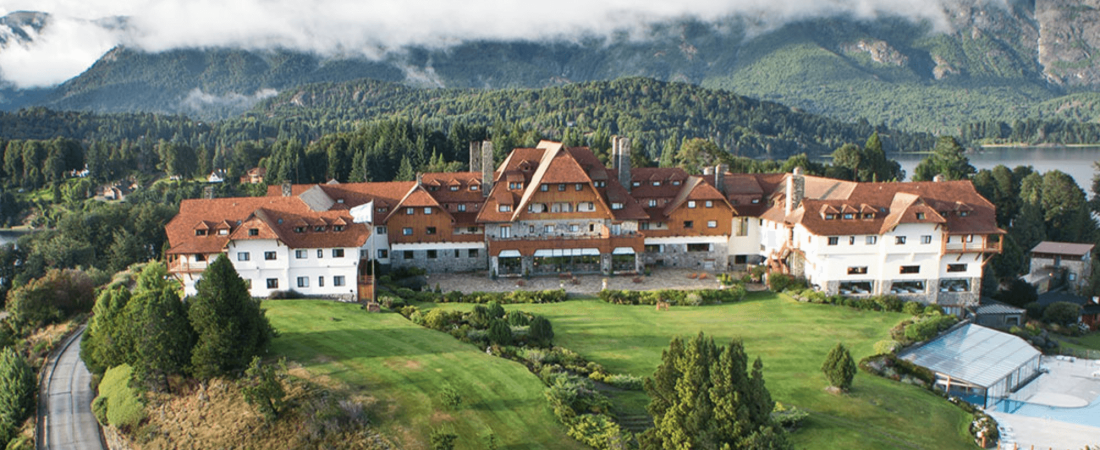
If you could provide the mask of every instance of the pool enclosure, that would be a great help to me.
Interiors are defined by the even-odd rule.
[[[964,324],[921,346],[903,352],[898,356],[930,370],[935,374],[935,388],[946,392],[983,408],[991,406],[1022,387],[1039,375],[1039,361],[1041,353],[1019,337],[974,324]]]

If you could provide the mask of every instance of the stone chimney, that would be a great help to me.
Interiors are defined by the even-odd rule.
[[[203,190],[203,198],[206,199],[213,199],[214,197],[214,193],[213,186],[206,186]]]
[[[631,142],[629,138],[617,136],[612,136],[612,167],[624,188],[629,192],[632,190],[631,170]]]
[[[715,168],[715,176],[714,187],[725,197],[726,193],[724,182],[724,176],[728,171],[728,165],[724,164],[718,164]]]
[[[480,147],[481,143],[477,141],[473,141],[469,143],[469,172],[481,172],[481,154]]]
[[[713,167],[708,166],[703,168],[703,175],[713,175],[715,171]]]
[[[422,182],[422,173],[418,172],[416,174],[416,179],[415,179],[417,188],[418,187],[421,187],[423,183]]]
[[[789,215],[794,210],[798,208],[804,196],[805,184],[802,168],[796,167],[786,181],[785,204],[785,213]]]
[[[946,177],[942,174],[938,174],[934,176],[932,181],[935,182],[941,182],[946,181]]]
[[[283,197],[288,197],[292,196],[292,186],[291,181],[287,180],[282,182],[281,189]]]
[[[487,197],[492,188],[493,182],[493,177],[495,170],[494,149],[491,141],[483,141],[481,144],[481,154],[482,160],[481,164],[482,178],[482,190],[483,196]]]

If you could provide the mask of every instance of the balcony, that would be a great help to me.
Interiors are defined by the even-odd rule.
[[[213,257],[208,257],[206,261],[191,261],[187,258],[180,258],[168,264],[168,269],[169,273],[201,273],[208,267],[210,259],[217,256],[211,256]]]
[[[1003,241],[999,235],[988,235],[986,236],[975,236],[969,243],[964,236],[950,236],[943,241],[942,253],[946,254],[951,253],[1001,253],[1003,248]],[[957,237],[958,242],[949,242]]]

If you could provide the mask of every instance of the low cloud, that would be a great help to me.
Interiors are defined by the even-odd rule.
[[[645,37],[648,25],[665,21],[690,18],[707,22],[721,22],[737,15],[764,29],[794,20],[840,15],[868,18],[890,15],[930,22],[942,30],[947,25],[943,2],[956,0],[662,0],[560,0],[552,2],[502,2],[495,0],[367,0],[5,0],[0,15],[21,9],[51,12],[51,21],[31,45],[10,45],[0,51],[0,75],[20,86],[52,85],[79,74],[110,48],[119,44],[152,52],[178,48],[230,47],[254,50],[280,48],[314,52],[327,55],[360,55],[376,58],[409,45],[442,48],[469,40],[574,40],[625,33],[629,36]],[[97,29],[93,21],[118,16],[129,18],[122,29]],[[972,0],[1004,4],[1004,0]]]
[[[220,111],[241,111],[246,110],[262,100],[275,96],[278,92],[273,89],[262,89],[250,95],[231,93],[220,95],[211,94],[196,88],[189,92],[183,100],[181,105],[183,110],[203,114],[211,110]]]

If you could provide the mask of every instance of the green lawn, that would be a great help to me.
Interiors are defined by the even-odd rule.
[[[264,302],[268,317],[282,335],[273,341],[273,352],[300,363],[316,374],[330,377],[381,400],[369,418],[386,434],[394,438],[399,448],[427,448],[428,436],[434,427],[449,426],[459,434],[458,449],[482,449],[483,436],[491,429],[497,436],[502,448],[523,449],[580,449],[585,447],[566,435],[549,408],[542,383],[520,364],[490,356],[445,334],[419,327],[395,313],[367,314],[354,305],[329,302],[284,300]],[[465,402],[457,412],[442,406],[438,392],[444,383],[449,383],[462,393]]]
[[[594,299],[552,304],[507,306],[547,316],[554,326],[556,344],[570,348],[618,373],[650,376],[660,363],[661,354],[673,336],[690,336],[702,331],[724,344],[731,339],[742,339],[750,356],[763,358],[766,382],[775,400],[812,411],[806,426],[793,435],[797,448],[926,449],[973,449],[966,428],[970,417],[946,401],[922,389],[859,373],[851,393],[840,398],[824,391],[826,380],[819,369],[827,353],[839,341],[850,347],[856,360],[871,354],[874,342],[888,337],[888,329],[907,316],[897,313],[863,312],[835,306],[799,303],[773,293],[755,293],[742,303],[699,307],[676,307],[658,313],[652,306],[624,306],[607,304]],[[614,400],[627,414],[636,414],[647,401],[644,394],[633,393]],[[469,304],[443,304],[436,306],[451,309],[470,309]]]

